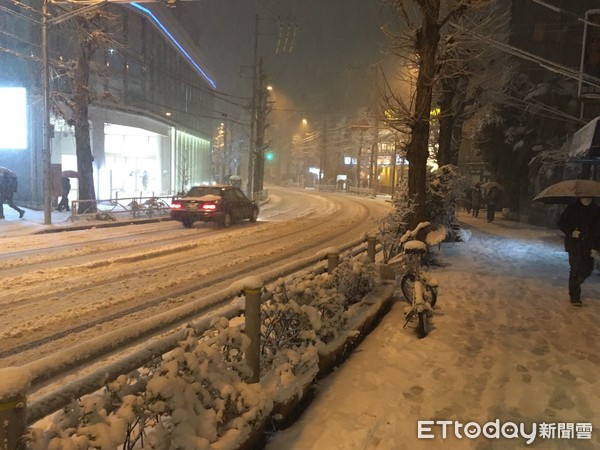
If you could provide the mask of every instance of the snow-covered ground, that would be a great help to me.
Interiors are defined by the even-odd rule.
[[[28,210],[23,219],[9,215],[0,225],[2,252],[0,256],[0,307],[4,313],[0,316],[0,367],[19,366],[85,341],[200,300],[240,279],[282,266],[288,262],[312,255],[323,249],[354,241],[376,227],[375,220],[389,212],[390,204],[359,197],[304,191],[274,189],[269,203],[263,206],[257,223],[242,223],[227,229],[211,224],[198,223],[188,230],[176,221],[46,234],[31,234],[44,228],[42,212]],[[68,213],[54,213],[51,228],[67,226]]]
[[[433,449],[600,449],[600,332],[600,274],[596,271],[584,284],[582,298],[585,306],[577,308],[570,305],[567,292],[568,265],[560,231],[532,227],[499,218],[489,225],[484,217],[474,218],[462,213],[459,218],[473,234],[468,242],[443,245],[436,256],[442,266],[432,269],[441,288],[432,323],[434,328],[425,339],[419,340],[410,325],[404,328],[404,301],[397,302],[375,331],[371,333],[344,364],[318,384],[316,398],[295,424],[271,437],[267,450],[366,449],[393,450]],[[511,423],[525,428],[514,433]],[[422,422],[419,436],[419,421],[448,421],[443,423]]]
[[[600,415],[599,370],[600,276],[596,271],[583,286],[583,309],[570,306],[567,293],[568,265],[560,231],[527,226],[499,218],[489,225],[484,218],[473,218],[463,213],[459,217],[471,235],[468,242],[445,244],[435,252],[440,265],[431,269],[440,286],[440,294],[432,321],[433,329],[425,339],[417,340],[412,323],[403,329],[405,304],[400,298],[391,311],[342,366],[318,384],[316,398],[293,427],[273,435],[267,450],[292,449],[451,449],[589,449],[600,448],[600,435],[596,428]],[[309,211],[302,226],[323,220]],[[360,212],[355,211],[340,222],[356,220]],[[245,235],[250,227],[240,227],[237,232]],[[328,228],[340,227],[335,219]]]

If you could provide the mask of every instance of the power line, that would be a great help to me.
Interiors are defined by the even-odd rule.
[[[579,21],[587,25],[588,25],[600,28],[600,24],[591,22],[581,17],[577,14],[572,12],[556,6],[545,2],[541,0],[531,0],[532,2],[551,10],[556,12],[565,14],[574,17]]]
[[[514,56],[533,62],[546,69],[552,72],[574,79],[591,86],[600,88],[600,78],[579,71],[555,62],[546,59],[505,43],[496,40],[487,36],[477,33],[472,30],[468,30],[462,26],[452,22],[450,25],[459,30],[489,45]]]
[[[13,4],[20,7],[24,9],[35,13],[41,16],[41,11],[34,8],[17,0],[10,0]]]

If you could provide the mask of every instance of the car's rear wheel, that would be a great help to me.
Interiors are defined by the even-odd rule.
[[[252,211],[252,213],[249,219],[251,223],[252,222],[256,222],[259,212],[258,208],[254,207]]]
[[[229,213],[225,213],[221,221],[222,226],[226,228],[231,226],[232,222],[232,218],[230,214]]]
[[[184,218],[182,221],[183,226],[186,228],[191,228],[193,224],[193,220],[189,218]]]

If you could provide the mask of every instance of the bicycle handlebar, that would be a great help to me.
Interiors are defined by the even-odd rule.
[[[421,230],[431,225],[431,223],[427,221],[423,221],[425,222],[420,222],[413,230],[409,230],[404,233],[400,240],[400,243],[403,244],[412,239],[416,239],[416,237]]]

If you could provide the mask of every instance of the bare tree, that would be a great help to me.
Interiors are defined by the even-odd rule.
[[[62,116],[68,124],[74,127],[76,147],[77,165],[79,176],[79,200],[84,200],[79,205],[79,213],[95,209],[95,203],[96,199],[93,176],[93,156],[91,146],[89,118],[89,105],[99,98],[90,88],[90,77],[92,73],[100,73],[100,69],[94,66],[94,55],[101,49],[121,47],[107,31],[110,23],[117,21],[115,16],[102,7],[98,8],[78,15],[73,18],[76,40],[74,59],[65,63],[62,67],[62,74],[68,85],[65,90],[53,93],[54,110]]]
[[[512,71],[509,55],[485,43],[479,36],[490,37],[502,42],[508,41],[509,8],[502,4],[502,0],[496,0],[481,8],[467,10],[452,21],[440,49],[438,77],[434,92],[439,110],[439,134],[437,160],[439,166],[450,164],[457,165],[464,124],[474,113],[483,102],[490,101],[489,97],[493,96],[498,99],[498,95]]]
[[[429,154],[429,137],[434,83],[439,70],[438,49],[442,35],[449,20],[464,14],[468,9],[484,7],[490,0],[382,0],[384,4],[391,8],[393,22],[389,23],[385,30],[386,34],[392,39],[392,52],[405,61],[405,73],[414,84],[408,99],[401,97],[386,77],[382,93],[382,105],[385,112],[383,119],[384,123],[401,132],[409,132],[410,139],[407,145],[407,158],[410,165],[408,181],[409,194],[415,205],[415,211],[409,221],[412,227],[425,216],[425,200],[427,177],[427,161]]]
[[[181,152],[176,159],[175,168],[178,180],[180,183],[180,190],[176,195],[183,195],[186,193],[187,189],[186,189],[190,179],[191,166],[190,157],[189,153],[185,152]]]

